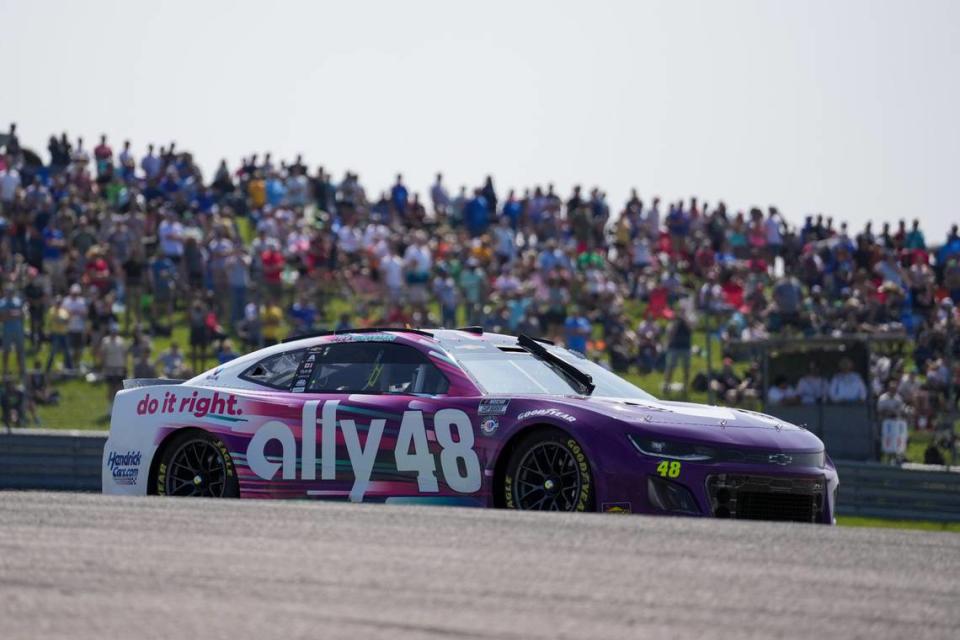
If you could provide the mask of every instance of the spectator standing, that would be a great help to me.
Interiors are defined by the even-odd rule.
[[[478,325],[482,323],[483,307],[486,297],[488,283],[485,274],[476,258],[471,257],[467,261],[466,267],[461,271],[458,283],[466,303],[467,324]]]
[[[153,259],[150,266],[153,300],[153,316],[150,321],[156,332],[169,334],[169,328],[172,321],[174,306],[174,296],[177,283],[177,266],[171,258],[162,254],[157,254]]]
[[[171,210],[165,211],[164,218],[158,228],[158,234],[159,246],[161,254],[173,262],[174,264],[179,265],[184,254],[185,246],[184,228],[181,222],[177,218],[176,213]]]
[[[198,295],[190,305],[188,316],[190,331],[190,351],[191,365],[194,372],[200,372],[206,360],[207,347],[210,339],[207,328],[207,317],[208,309],[202,298]]]
[[[230,325],[234,333],[238,333],[239,327],[244,318],[244,312],[246,305],[247,294],[250,284],[250,260],[240,246],[235,246],[226,261],[226,271],[230,294]]]
[[[408,298],[409,302],[421,308],[425,306],[427,299],[427,287],[433,262],[432,252],[428,244],[426,232],[418,231],[414,233],[414,242],[407,247],[404,258]]]
[[[102,185],[106,184],[112,179],[113,173],[113,151],[107,142],[106,135],[101,135],[100,142],[94,149],[94,158],[96,165],[98,183]]]
[[[683,378],[682,387],[682,394],[685,398],[688,392],[692,341],[692,329],[684,314],[680,313],[674,318],[667,335],[666,366],[664,380],[664,391],[670,391],[674,370],[679,362],[681,366]]]
[[[2,324],[3,378],[7,377],[10,351],[15,349],[20,378],[25,379],[26,374],[25,357],[25,333],[24,329],[25,311],[25,304],[22,297],[17,293],[13,284],[9,283],[4,285],[3,296],[0,300],[0,320]]]
[[[0,214],[9,215],[12,211],[12,207],[14,200],[21,185],[21,179],[20,172],[12,165],[0,170]]]
[[[126,340],[119,332],[119,326],[118,322],[111,322],[107,335],[102,339],[99,351],[102,363],[102,372],[107,385],[107,399],[110,407],[116,394],[122,387],[123,381],[127,373],[128,344]]]
[[[71,352],[71,360],[79,370],[82,366],[82,355],[85,344],[89,311],[87,301],[82,295],[82,287],[76,283],[70,286],[69,295],[63,300],[62,305],[69,317],[67,339],[69,348]]]
[[[457,311],[459,303],[459,294],[454,279],[445,266],[439,266],[437,270],[437,274],[433,282],[433,292],[440,304],[441,312],[441,326],[445,328],[457,328]]]
[[[464,209],[464,221],[470,236],[475,238],[481,236],[487,229],[489,225],[490,213],[486,199],[484,198],[480,189],[474,190],[474,197],[467,202]]]
[[[435,181],[431,189],[430,194],[435,217],[438,221],[442,221],[446,220],[451,202],[449,194],[446,188],[443,184],[443,177],[442,173],[437,173]]]
[[[135,240],[131,245],[129,254],[122,266],[124,280],[125,330],[129,330],[132,316],[135,325],[140,325],[142,320],[145,272],[146,268],[144,248],[141,242]]]
[[[263,339],[260,306],[255,302],[251,301],[246,304],[240,334],[248,350],[253,350],[262,347],[264,342]]]
[[[292,331],[291,335],[308,335],[314,330],[318,313],[316,306],[312,303],[306,295],[301,294],[291,306],[289,311],[289,315],[292,327]]]
[[[73,363],[71,351],[68,342],[68,334],[70,318],[69,312],[63,304],[63,298],[56,297],[48,313],[48,326],[50,342],[50,350],[45,370],[49,374],[57,354],[62,352],[64,369],[69,372],[73,370]]]
[[[275,299],[269,298],[261,313],[262,338],[263,346],[270,346],[278,343],[280,339],[280,334],[283,317],[283,311]]]
[[[44,324],[47,314],[47,306],[51,289],[49,279],[45,274],[39,273],[35,267],[29,267],[28,272],[28,278],[23,290],[28,309],[30,322],[29,336],[32,350],[37,352],[45,339]]]
[[[401,174],[397,174],[395,183],[391,189],[391,203],[397,216],[402,220],[406,219],[408,200],[409,194],[407,189],[403,182],[403,178]]]
[[[591,325],[589,319],[583,314],[578,306],[574,306],[571,311],[565,322],[564,328],[565,332],[565,341],[567,348],[585,354],[587,353],[587,347],[591,332]]]
[[[162,161],[154,152],[155,148],[153,144],[149,144],[147,153],[141,161],[141,168],[147,180],[152,181],[158,177],[162,169]]]

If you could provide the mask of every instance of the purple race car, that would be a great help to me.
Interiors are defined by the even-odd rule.
[[[465,505],[531,510],[641,513],[833,523],[838,476],[819,439],[806,430],[765,415],[744,410],[660,401],[577,353],[537,339],[485,333],[476,327],[459,330],[376,329],[318,335],[262,349],[186,381],[131,380],[116,398],[103,463],[103,492],[116,494],[264,498],[317,498],[375,502]]]

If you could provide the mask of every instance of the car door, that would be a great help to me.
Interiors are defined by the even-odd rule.
[[[357,501],[427,501],[466,504],[476,502],[483,481],[481,467],[474,444],[474,426],[468,413],[446,394],[450,384],[441,371],[417,348],[392,341],[337,341],[308,349],[290,391],[303,395],[302,452],[301,467],[312,482],[308,495]]]

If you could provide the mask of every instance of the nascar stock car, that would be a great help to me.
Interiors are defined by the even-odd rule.
[[[659,400],[578,353],[538,339],[492,334],[474,327],[456,330],[379,329],[320,334],[261,349],[187,380],[129,380],[115,398],[103,461],[103,492],[112,494],[262,498],[309,498],[374,502],[467,505],[527,510],[628,512],[833,523],[838,476],[820,440],[807,430],[752,411]]]

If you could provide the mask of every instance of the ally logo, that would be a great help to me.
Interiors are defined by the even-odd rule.
[[[326,401],[309,401],[305,403],[302,415],[301,469],[300,480],[316,480],[317,454],[317,425],[321,430],[320,480],[336,480],[336,430],[341,430],[354,476],[354,483],[349,496],[352,501],[361,502],[367,489],[386,423],[382,418],[372,419],[367,430],[366,442],[361,446],[355,419],[337,419],[338,400]],[[460,493],[473,493],[480,489],[482,482],[480,464],[475,450],[473,427],[468,415],[460,409],[441,409],[434,414],[434,431],[440,448],[440,465],[444,480],[451,489]],[[252,437],[247,450],[247,461],[250,468],[260,479],[273,480],[279,470],[283,480],[295,480],[297,468],[297,443],[292,430],[282,422],[274,420],[263,424]],[[419,491],[425,493],[439,492],[435,457],[429,450],[423,411],[404,411],[393,452],[397,471],[416,471]],[[275,439],[281,444],[281,461],[275,462],[267,459],[265,453],[266,444]],[[455,427],[458,439],[452,435]]]

